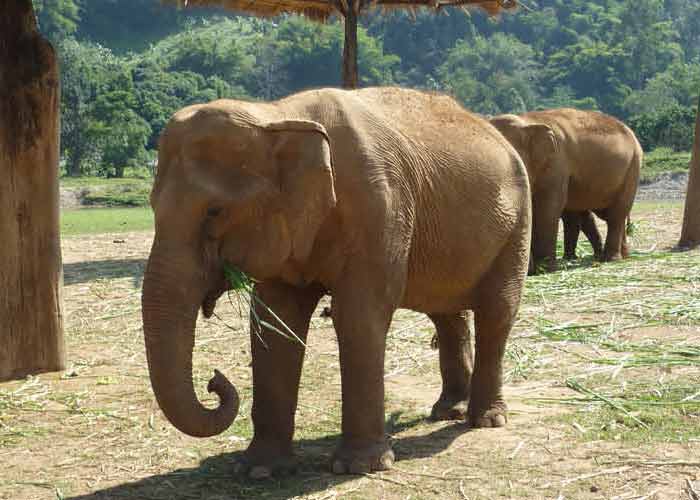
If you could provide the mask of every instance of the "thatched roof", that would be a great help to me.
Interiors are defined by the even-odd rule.
[[[334,14],[344,14],[349,6],[346,0],[161,0],[165,3],[183,6],[221,7],[238,12],[268,17],[286,13],[293,14],[299,14],[318,21],[324,21]],[[413,9],[423,7],[437,10],[448,6],[463,7],[478,7],[493,15],[505,10],[515,8],[518,0],[359,0],[358,5],[360,10],[375,7],[390,9],[402,8]]]

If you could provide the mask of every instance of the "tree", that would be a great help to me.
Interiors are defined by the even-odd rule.
[[[445,63],[437,70],[442,86],[453,94],[468,107],[478,112],[489,114],[511,113],[522,113],[534,107],[536,102],[535,77],[539,69],[534,52],[530,47],[520,42],[512,36],[497,33],[487,39],[477,34],[473,39],[459,41],[448,53]]]
[[[80,9],[76,0],[35,0],[34,4],[37,14],[41,31],[54,41],[59,41],[67,37],[74,35],[77,30],[80,19]]]
[[[685,205],[683,222],[680,240],[678,246],[681,248],[691,248],[700,245],[700,98],[699,96],[696,116],[694,142],[691,159]]]
[[[99,157],[99,138],[92,132],[96,129],[91,127],[94,121],[91,109],[97,96],[108,86],[110,80],[123,72],[120,62],[109,50],[98,45],[79,43],[71,38],[60,43],[59,50],[62,70],[61,81],[62,92],[61,105],[61,138],[62,154],[66,160],[68,176],[78,176],[84,174],[87,170],[86,162],[90,160],[96,162]]]
[[[125,166],[133,166],[138,167],[139,163],[145,164],[147,160],[146,146],[152,132],[150,126],[133,109],[136,105],[135,95],[128,90],[117,90],[100,95],[94,105],[93,113],[96,121],[91,125],[91,135],[98,138],[101,154],[100,168],[106,177],[112,177],[123,178]]]
[[[21,377],[31,373],[64,369],[64,342],[61,309],[61,289],[62,273],[59,232],[58,164],[59,146],[59,78],[56,57],[52,47],[38,32],[31,0],[5,0],[0,15],[0,171],[3,181],[0,186],[0,297],[0,380]]]
[[[344,23],[344,40],[342,66],[342,80],[344,88],[357,88],[359,82],[358,69],[358,23],[360,14],[372,7],[380,7],[385,6],[406,8],[415,10],[420,7],[431,7],[437,12],[440,8],[451,6],[465,7],[469,5],[480,7],[493,14],[497,13],[504,9],[511,9],[517,6],[516,0],[406,0],[400,3],[393,0],[295,0],[283,3],[279,2],[257,3],[246,0],[165,0],[165,2],[188,6],[222,6],[230,9],[255,15],[269,16],[287,13],[300,14],[317,21],[324,21],[333,15],[342,16]]]
[[[693,126],[695,119],[695,109],[688,107],[684,107],[674,104],[645,113],[637,114],[627,121],[635,132],[644,150],[649,151],[657,147],[668,147],[676,151],[687,151],[692,147],[693,139]]]

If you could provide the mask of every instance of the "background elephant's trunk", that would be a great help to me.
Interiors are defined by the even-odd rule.
[[[209,383],[208,390],[217,394],[221,402],[216,409],[205,409],[195,394],[192,377],[192,358],[197,312],[205,294],[204,285],[194,259],[187,262],[165,257],[166,252],[160,252],[154,244],[145,273],[142,298],[142,311],[146,349],[151,383],[157,400],[166,417],[180,431],[195,437],[209,437],[223,432],[236,418],[239,407],[239,396],[233,385],[217,371]]]

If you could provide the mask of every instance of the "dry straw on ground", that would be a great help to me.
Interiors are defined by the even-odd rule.
[[[165,421],[154,400],[146,368],[140,314],[141,278],[152,235],[148,232],[64,238],[66,324],[70,370],[0,385],[0,499],[22,500],[57,498],[84,499],[176,499],[287,498],[322,499],[347,498],[430,499],[555,498],[680,499],[700,489],[700,397],[698,393],[700,329],[700,253],[668,253],[680,228],[666,221],[680,221],[681,203],[637,205],[633,214],[639,228],[634,240],[634,261],[601,265],[592,264],[588,258],[557,273],[528,279],[524,302],[507,351],[505,391],[511,410],[507,428],[468,431],[462,424],[429,422],[425,418],[440,389],[438,354],[429,347],[433,326],[421,314],[399,310],[391,326],[386,355],[387,429],[398,457],[395,470],[363,476],[332,476],[326,467],[340,430],[340,383],[338,349],[330,320],[319,317],[324,301],[313,318],[300,392],[295,440],[301,461],[298,475],[262,484],[234,476],[233,461],[251,440],[251,358],[246,316],[240,319],[236,304],[223,299],[216,311],[221,319],[199,320],[194,365],[195,385],[208,405],[216,403],[204,390],[214,367],[223,371],[242,392],[241,414],[231,429],[217,437],[203,440],[184,436]]]

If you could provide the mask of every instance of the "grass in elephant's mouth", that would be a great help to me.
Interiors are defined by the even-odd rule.
[[[262,334],[262,329],[265,328],[286,338],[291,341],[295,341],[304,346],[306,345],[283,320],[269,307],[260,299],[256,293],[254,280],[241,270],[227,263],[224,263],[224,275],[231,288],[229,291],[229,300],[234,293],[239,300],[239,305],[241,298],[248,307],[251,317],[251,327],[260,341],[265,344]],[[257,311],[265,311],[279,327],[261,318]],[[242,312],[240,306],[238,311]]]

